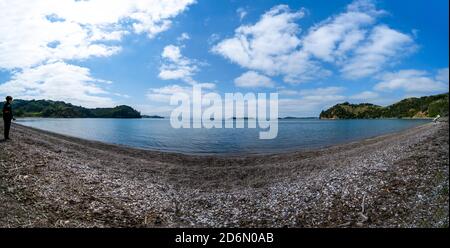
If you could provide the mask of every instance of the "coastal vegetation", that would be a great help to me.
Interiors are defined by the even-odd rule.
[[[141,118],[141,114],[130,106],[122,105],[111,108],[87,108],[66,103],[62,101],[42,100],[22,100],[18,99],[14,100],[13,111],[15,117],[42,117],[65,118]],[[0,108],[3,107],[4,103],[0,103]]]
[[[384,107],[368,103],[354,104],[346,102],[334,105],[333,107],[321,112],[320,117],[322,119],[362,119],[385,118],[432,118],[438,115],[443,116],[448,116],[449,110],[449,93],[442,94],[417,98],[415,97],[405,99],[391,105]]]

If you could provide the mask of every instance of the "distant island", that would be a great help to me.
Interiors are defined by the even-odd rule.
[[[142,115],[142,118],[158,119],[163,119],[166,118],[158,115],[157,115]]]
[[[320,113],[320,119],[363,119],[386,118],[430,118],[438,116],[436,115],[444,116],[448,116],[449,110],[449,93],[442,94],[417,98],[408,98],[388,106],[384,107],[368,103],[355,104],[351,104],[347,102],[337,104],[330,108]]]
[[[236,120],[253,120],[257,118],[249,117],[233,117],[229,119]]]
[[[22,100],[18,99],[14,100],[13,107],[14,117],[40,117],[63,118],[142,118],[141,114],[130,106],[122,105],[111,108],[91,108],[93,109],[73,105],[62,101],[42,100]],[[0,102],[0,108],[2,108],[4,103]]]

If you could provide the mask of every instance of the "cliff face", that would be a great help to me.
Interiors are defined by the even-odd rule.
[[[75,106],[71,104],[60,101],[42,100],[18,100],[13,101],[13,112],[16,117],[43,117],[66,118],[142,118],[139,112],[130,107],[125,105],[117,106],[113,108],[100,108],[90,109],[79,106]],[[0,102],[0,108],[2,108],[4,103]]]
[[[384,118],[415,118],[434,117],[438,115],[444,116],[448,116],[449,110],[449,95],[448,93],[442,94],[417,98],[408,98],[394,104],[384,107],[367,103],[357,104],[351,104],[347,102],[335,105],[327,110],[321,112],[320,117],[322,119],[361,119]]]

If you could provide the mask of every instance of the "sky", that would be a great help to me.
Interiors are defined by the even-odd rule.
[[[448,92],[449,76],[449,53],[448,0],[389,1],[385,0],[299,0],[293,1],[251,0],[85,0],[18,0],[12,1],[0,0],[0,98],[10,94],[17,99],[41,99],[60,100],[87,107],[110,107],[123,104],[130,105],[145,114],[169,115],[174,106],[169,105],[170,96],[177,92],[190,92],[193,85],[201,85],[205,92],[215,92],[219,94],[238,92],[279,92],[279,116],[317,116],[321,110],[344,101],[355,103],[369,102],[385,106],[405,98]]]

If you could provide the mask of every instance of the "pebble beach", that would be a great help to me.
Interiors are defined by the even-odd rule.
[[[449,227],[449,148],[448,119],[440,122],[426,124],[399,132],[320,149],[299,151],[281,154],[236,156],[209,156],[191,155],[144,150],[69,137],[15,124],[11,127],[11,141],[0,141],[0,227],[342,227]]]

